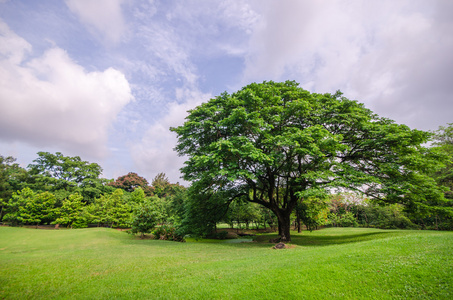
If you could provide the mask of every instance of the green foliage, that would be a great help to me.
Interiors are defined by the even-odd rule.
[[[404,206],[397,204],[387,206],[371,205],[365,206],[363,212],[366,217],[366,226],[375,227],[385,229],[417,229],[418,227],[410,221],[408,217],[404,213]]]
[[[87,227],[87,220],[84,209],[83,197],[79,194],[71,194],[68,198],[63,201],[62,207],[58,208],[56,213],[58,217],[52,224],[61,224],[71,228],[80,228]]]
[[[154,211],[156,219],[159,224],[165,224],[170,216],[170,211],[169,204],[166,200],[165,198],[160,198],[156,196],[150,198],[150,201]]]
[[[4,215],[8,213],[8,222],[13,224],[46,223],[61,224],[70,227],[85,227],[89,224],[96,223],[100,226],[130,226],[132,211],[143,203],[151,199],[156,221],[160,223],[179,224],[184,216],[184,204],[186,197],[186,189],[178,184],[170,184],[164,173],[160,173],[153,182],[158,189],[160,197],[152,197],[154,188],[150,186],[145,178],[139,176],[135,173],[129,173],[113,182],[107,179],[99,178],[103,168],[96,164],[83,161],[78,156],[68,157],[59,152],[53,154],[46,152],[38,152],[38,156],[29,167],[29,171],[19,167],[14,158],[0,156],[0,222]],[[26,187],[30,189],[23,194],[31,193],[30,199],[40,199],[46,195],[55,200],[55,213],[39,217],[33,211],[30,216],[25,216],[25,211],[20,212],[22,218],[18,213],[20,206],[30,208],[34,200],[20,200],[24,203],[19,205],[17,198],[10,200],[14,192],[22,190]]]
[[[448,126],[440,126],[438,130],[433,133],[434,146],[432,150],[437,151],[445,157],[445,165],[442,169],[432,172],[432,176],[438,185],[444,188],[444,190],[446,201],[439,201],[433,198],[432,206],[436,206],[436,210],[431,210],[427,213],[421,215],[419,211],[412,211],[411,217],[418,223],[425,228],[449,230],[453,230],[453,123],[449,123]]]
[[[297,204],[296,209],[296,215],[307,228],[310,231],[316,229],[320,226],[325,225],[327,221],[327,212],[328,212],[326,200],[321,198],[309,197],[310,198],[304,199]]]
[[[152,232],[154,239],[163,240],[168,240],[172,241],[185,242],[184,236],[180,235],[177,231],[175,227],[167,225],[163,225],[163,226],[158,227]]]
[[[33,224],[37,226],[41,223],[47,223],[53,220],[54,213],[54,207],[56,200],[54,195],[48,192],[38,193],[33,192],[30,188],[25,188],[22,190],[14,193],[8,203],[8,213],[4,216],[4,220],[14,225],[20,225]]]
[[[246,225],[246,229],[249,229],[249,224],[252,222],[259,222],[261,218],[261,213],[259,205],[246,201],[242,199],[238,199],[230,204],[228,213],[226,217],[226,221],[231,224],[236,221],[239,227],[242,222]]]
[[[145,202],[146,200],[145,192],[144,191],[141,187],[136,187],[133,192],[130,194],[129,201],[133,207],[141,204]]]
[[[140,233],[142,239],[146,233],[150,233],[152,229],[156,226],[156,221],[155,212],[152,208],[151,203],[147,202],[141,202],[134,210],[131,225],[131,233],[135,234]]]
[[[62,180],[58,182],[61,186],[63,188],[70,186],[82,184],[84,180],[96,178],[102,173],[102,169],[97,163],[90,163],[81,160],[80,156],[71,157],[67,157],[58,151],[55,155],[48,152],[38,152],[39,157],[33,161],[35,163],[29,165],[30,172],[33,174],[40,174],[53,179]]]
[[[161,198],[166,196],[166,193],[170,183],[168,179],[165,174],[166,173],[160,173],[153,179],[152,184],[153,188],[156,195]]]
[[[10,156],[6,157],[0,155],[0,223],[2,220],[4,214],[6,210],[6,205],[14,192],[22,189],[22,182],[26,177],[26,171],[22,168],[16,163],[15,164],[16,159]]]
[[[328,215],[328,217],[333,226],[338,227],[350,227],[352,226],[357,227],[358,225],[357,219],[355,217],[352,212],[346,211],[348,212],[346,212],[342,214],[336,214],[332,213]]]
[[[248,201],[260,204],[272,210],[278,219],[280,235],[290,239],[290,216],[301,199],[335,187],[344,187],[354,190],[360,190],[369,196],[387,203],[403,203],[407,206],[429,208],[431,202],[443,199],[443,195],[426,173],[440,167],[438,153],[420,146],[428,141],[429,133],[410,129],[404,125],[399,125],[388,119],[381,118],[358,102],[347,99],[339,92],[332,94],[316,94],[301,89],[296,82],[288,81],[283,83],[267,82],[260,84],[253,83],[232,94],[224,93],[190,111],[184,125],[170,129],[178,134],[177,152],[189,157],[182,171],[186,180],[197,186],[194,192],[199,194],[189,202],[198,207],[222,205],[244,195]],[[213,195],[218,193],[229,194],[230,198],[221,203]],[[204,214],[211,214],[212,208],[204,211]],[[208,204],[194,204],[202,201],[212,203]],[[215,214],[203,219],[214,219]]]
[[[106,185],[109,181],[98,177],[102,174],[102,169],[97,163],[90,163],[86,161],[82,161],[79,156],[72,157],[66,156],[59,152],[52,154],[48,152],[38,152],[38,158],[33,161],[34,163],[28,166],[30,176],[27,181],[29,187],[36,191],[49,191],[55,194],[58,201],[68,198],[70,194],[77,193],[82,195],[85,202],[90,203],[97,197],[105,193],[109,193],[114,192],[112,188]]]
[[[181,224],[178,228],[178,234],[183,235],[190,234],[199,237],[203,237],[215,230],[216,224],[226,216],[230,203],[233,199],[228,191],[223,193],[221,192],[214,193],[208,189],[204,192],[199,192],[200,186],[195,182],[188,190],[187,200],[184,204],[184,217],[181,222]]]
[[[152,196],[154,191],[155,190],[151,187],[146,179],[133,172],[131,172],[126,175],[118,177],[114,182],[109,183],[109,185],[115,188],[123,189],[124,191],[132,193],[136,188],[140,187],[144,192],[146,196]]]
[[[124,191],[121,189],[116,189],[112,194],[108,195],[103,195],[99,198],[95,199],[94,203],[88,210],[91,216],[89,220],[101,224],[106,225],[110,227],[119,227],[128,226],[130,223],[132,210],[131,206],[127,204],[124,198]]]
[[[179,184],[172,184],[171,193],[165,198],[168,203],[169,216],[167,222],[172,223],[170,224],[180,225],[185,214],[184,205],[187,201],[187,189]]]

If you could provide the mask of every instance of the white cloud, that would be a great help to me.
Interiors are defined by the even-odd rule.
[[[453,41],[451,34],[453,27],[453,5],[446,1],[423,1],[415,2],[407,0],[397,1],[361,2],[341,1],[299,1],[285,0],[285,1],[257,3],[256,9],[262,11],[262,16],[252,36],[246,62],[243,83],[252,81],[296,79],[303,87],[318,92],[333,92],[340,88],[348,97],[358,99],[381,115],[392,118],[401,123],[424,129],[432,129],[451,120],[448,112],[453,110],[453,103],[449,100],[453,87],[446,78],[453,78]]]
[[[82,67],[73,61],[64,50],[56,47],[48,50],[41,56],[28,61],[24,59],[27,52],[31,51],[31,46],[23,39],[10,30],[6,25],[1,24],[0,29],[1,45],[0,52],[3,56],[0,62],[0,139],[10,141],[23,141],[36,146],[57,146],[72,152],[100,157],[105,154],[108,130],[110,125],[123,107],[132,100],[131,90],[128,82],[123,74],[115,69],[109,68],[102,72],[88,72]]]
[[[181,104],[173,102],[168,105],[168,113],[157,123],[151,126],[146,133],[139,144],[135,145],[131,148],[131,153],[140,174],[144,174],[145,177],[151,179],[161,172],[165,172],[171,182],[178,182],[183,183],[179,169],[182,167],[186,158],[178,156],[173,149],[176,145],[177,139],[175,133],[170,132],[169,128],[183,125],[188,110],[192,109],[209,99],[210,95],[201,93],[195,90],[179,89],[176,92],[178,98],[186,100]]]
[[[25,55],[31,51],[32,47],[27,41],[13,33],[9,28],[6,23],[0,20],[0,53],[4,55],[10,62],[14,64],[18,64],[24,59]]]
[[[125,24],[121,9],[122,0],[66,0],[66,3],[70,10],[80,18],[81,22],[88,26],[90,29],[94,29],[103,36],[107,40],[115,43],[119,42],[125,31]]]

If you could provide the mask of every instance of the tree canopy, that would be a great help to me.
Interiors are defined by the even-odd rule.
[[[64,199],[72,193],[79,192],[83,197],[85,202],[91,202],[105,192],[109,192],[113,189],[105,185],[109,181],[98,177],[102,174],[102,169],[100,165],[96,163],[91,163],[87,161],[83,161],[79,156],[70,157],[58,152],[54,154],[47,152],[38,152],[38,158],[33,161],[33,163],[28,166],[29,170],[28,174],[29,176],[27,185],[34,190],[50,191],[55,193],[60,200]]]
[[[126,175],[124,175],[119,177],[113,182],[109,183],[109,185],[113,187],[122,189],[127,192],[133,192],[136,188],[140,187],[148,197],[152,195],[154,191],[153,187],[151,187],[146,179],[133,172],[130,172]]]
[[[449,123],[448,126],[440,126],[438,130],[434,134],[434,144],[438,150],[445,154],[448,158],[445,167],[437,171],[434,175],[435,178],[439,183],[447,188],[446,193],[446,197],[453,200],[453,123]]]
[[[30,170],[32,173],[45,175],[49,177],[61,180],[74,184],[82,184],[84,180],[92,178],[98,178],[102,172],[102,168],[96,163],[90,163],[86,161],[82,161],[79,156],[72,157],[66,156],[59,152],[54,154],[47,152],[38,152],[39,157],[33,162],[35,163],[29,165]]]
[[[225,206],[235,199],[242,198],[262,205],[273,211],[278,219],[280,237],[290,240],[290,216],[298,203],[311,196],[319,196],[335,187],[340,187],[360,191],[373,198],[388,203],[398,202],[416,207],[423,205],[430,199],[442,198],[443,194],[437,187],[433,179],[426,175],[427,171],[438,169],[441,165],[437,154],[422,146],[429,140],[430,134],[419,130],[412,130],[408,127],[378,116],[362,104],[344,97],[341,92],[323,94],[311,93],[301,88],[293,81],[252,83],[233,94],[224,93],[190,111],[183,125],[172,129],[179,136],[176,149],[180,155],[189,157],[181,170],[185,180],[192,182],[191,193],[197,195],[192,201],[214,201],[215,206]],[[221,201],[215,194],[229,195]]]

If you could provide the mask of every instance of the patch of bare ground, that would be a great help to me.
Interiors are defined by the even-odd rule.
[[[296,245],[291,244],[287,244],[283,243],[279,242],[281,243],[277,243],[274,247],[273,245],[272,249],[292,249],[296,248]]]

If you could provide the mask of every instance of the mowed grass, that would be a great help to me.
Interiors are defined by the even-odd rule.
[[[0,227],[0,299],[228,299],[453,299],[453,232],[384,230],[357,228],[332,228],[312,232],[294,233],[292,249],[274,250],[267,241],[276,235],[263,235],[257,237],[258,242],[237,244],[202,241],[182,243],[139,239],[120,231],[105,228],[66,230],[42,230],[19,228]]]

